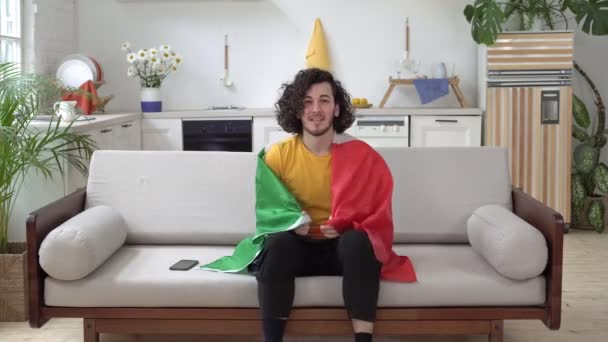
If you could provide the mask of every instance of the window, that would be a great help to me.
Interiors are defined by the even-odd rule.
[[[0,0],[0,63],[10,62],[21,63],[21,10],[21,0]]]

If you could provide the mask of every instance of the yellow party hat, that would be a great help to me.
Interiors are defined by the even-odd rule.
[[[330,66],[328,49],[322,25],[320,19],[316,18],[314,25],[314,29],[309,44],[306,55],[306,68],[319,68],[330,72]]]

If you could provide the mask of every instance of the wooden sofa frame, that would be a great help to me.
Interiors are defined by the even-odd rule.
[[[86,189],[81,189],[30,214],[27,219],[28,269],[28,304],[30,327],[39,328],[52,318],[84,318],[84,342],[99,342],[99,333],[178,335],[241,335],[258,336],[262,334],[258,308],[139,308],[73,307],[51,307],[44,304],[44,281],[46,274],[41,268],[38,261],[38,253],[42,240],[56,227],[84,210]],[[387,336],[406,335],[452,335],[487,334],[489,342],[499,342],[503,340],[503,320],[541,320],[549,329],[559,330],[561,317],[563,240],[564,223],[561,215],[520,190],[512,188],[513,212],[538,229],[545,236],[549,249],[549,263],[544,272],[546,279],[546,302],[541,306],[394,308],[378,308],[374,334]],[[287,328],[287,335],[352,335],[352,327],[344,308],[295,308],[292,312]]]

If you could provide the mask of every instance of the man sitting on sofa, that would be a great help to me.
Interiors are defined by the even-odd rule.
[[[392,178],[384,161],[369,145],[359,141],[354,145],[349,145],[354,139],[342,134],[355,120],[348,93],[330,73],[319,69],[307,69],[299,72],[292,83],[282,85],[283,94],[276,104],[278,122],[284,130],[296,135],[268,148],[264,160],[297,200],[312,221],[296,229],[269,235],[260,254],[252,265],[257,277],[259,301],[263,318],[263,329],[266,342],[281,342],[293,302],[295,277],[323,275],[343,275],[343,299],[352,322],[356,342],[372,341],[380,278],[402,281],[415,281],[415,274],[409,259],[395,255],[391,248],[393,230],[391,212]],[[341,194],[336,193],[341,188],[338,182],[343,178],[347,185],[357,174],[356,169],[365,169],[367,163],[373,163],[368,168],[381,171],[376,173],[382,186],[370,188],[374,183],[367,180],[356,180],[363,191],[352,190]],[[348,196],[357,195],[362,208],[380,207],[376,212],[339,212],[335,204]],[[367,227],[364,222],[374,222],[383,227]],[[351,148],[336,152],[342,146]],[[357,210],[357,206],[342,206]]]

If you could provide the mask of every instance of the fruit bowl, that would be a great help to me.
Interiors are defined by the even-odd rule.
[[[370,108],[374,105],[372,104],[353,104],[351,105],[355,108]]]

